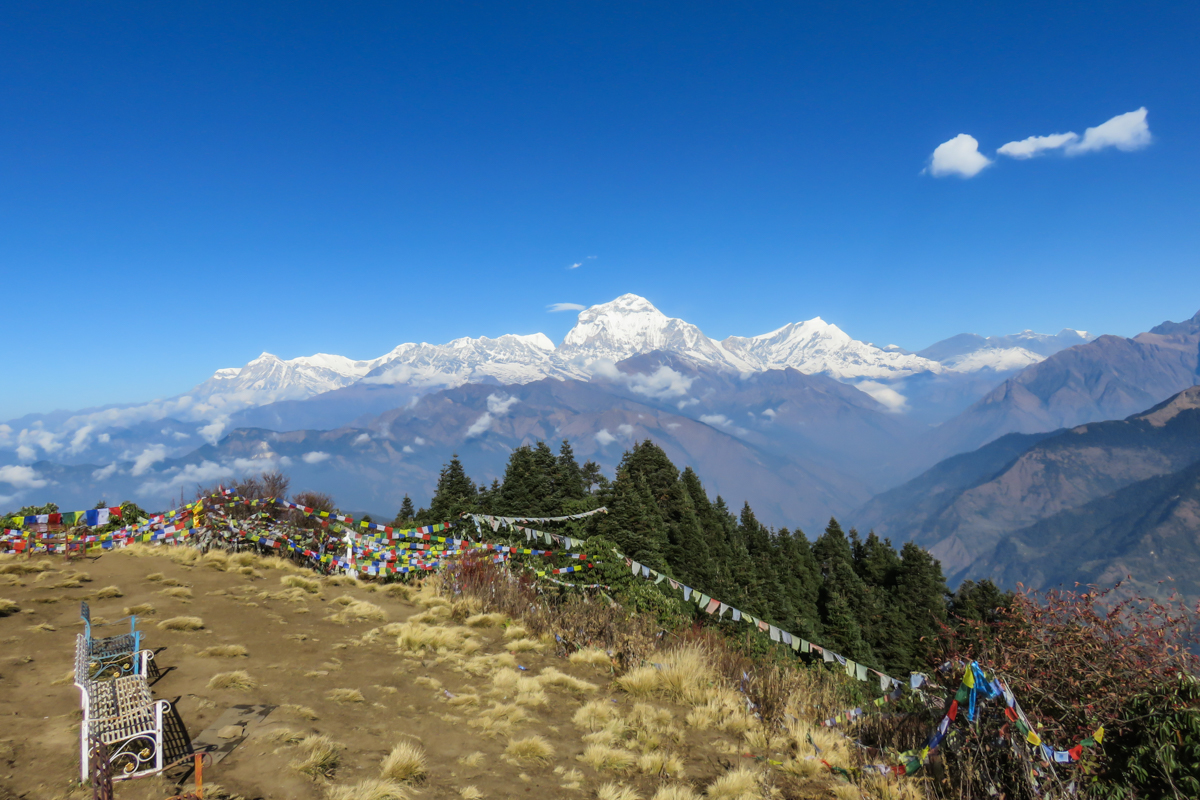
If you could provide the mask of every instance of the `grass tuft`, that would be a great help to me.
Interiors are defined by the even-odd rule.
[[[320,592],[321,586],[320,582],[312,579],[308,579],[296,574],[283,575],[280,579],[280,583],[288,587],[300,589],[309,594],[316,594]]]
[[[599,787],[596,794],[597,800],[641,800],[640,796],[635,789],[626,785],[610,782]]]
[[[109,586],[98,590],[95,594],[96,599],[105,599],[118,598],[123,596],[122,590],[116,586]]]
[[[158,623],[158,628],[164,630],[182,632],[192,632],[200,630],[204,628],[204,624],[201,618],[192,616],[181,616],[167,619]]]
[[[407,800],[411,796],[404,787],[393,781],[382,779],[366,779],[354,785],[330,787],[326,795],[327,800]]]
[[[603,650],[598,648],[587,648],[572,652],[568,660],[573,664],[584,664],[597,667],[608,668],[612,666],[612,660],[608,654]]]
[[[706,792],[707,797],[711,800],[758,800],[763,797],[758,773],[743,767],[728,772],[709,785]]]
[[[165,596],[181,599],[189,599],[193,597],[193,593],[191,589],[186,587],[170,587],[159,591],[159,593]]]
[[[589,744],[578,758],[597,771],[607,770],[617,772],[627,772],[636,764],[636,758],[634,754],[626,750],[601,744]]]
[[[701,800],[700,796],[689,786],[682,784],[673,784],[660,787],[650,800]]]
[[[593,700],[580,707],[575,713],[572,720],[576,727],[584,730],[593,731],[600,729],[618,717],[618,709],[614,704],[606,700]]]
[[[365,698],[359,689],[345,688],[336,688],[331,690],[327,694],[327,698],[335,702],[343,704],[356,703],[361,703],[365,702]]]
[[[381,764],[381,775],[385,778],[401,783],[410,784],[419,782],[425,778],[428,773],[425,751],[418,743],[405,739],[396,744]]]
[[[284,704],[281,708],[286,712],[291,714],[296,717],[310,721],[314,721],[320,719],[315,711],[309,707],[295,704]]]
[[[0,617],[8,616],[19,611],[20,607],[18,603],[12,600],[6,599],[0,599]]]
[[[578,694],[584,694],[597,691],[599,687],[595,684],[574,677],[560,671],[551,665],[542,670],[539,676],[540,683],[544,686],[551,686],[565,689]]]
[[[298,747],[304,755],[301,759],[292,762],[291,766],[298,771],[313,778],[330,777],[340,764],[340,746],[324,735],[312,735],[306,737],[298,743]]]
[[[551,743],[541,735],[534,735],[521,739],[510,740],[505,750],[506,756],[522,761],[541,763],[548,763],[555,751]]]
[[[141,616],[149,616],[154,615],[158,612],[153,605],[147,603],[144,603],[124,608],[122,613],[126,616],[134,615]]]
[[[344,605],[343,609],[329,618],[334,621],[343,624],[360,621],[386,621],[387,616],[382,608],[369,602],[350,598],[339,598],[337,600],[348,599],[349,603]]]
[[[257,687],[257,683],[243,670],[215,674],[207,684],[207,688],[218,690],[249,691]]]
[[[240,645],[229,645],[227,644],[208,647],[196,654],[200,657],[231,658],[240,657],[244,657],[248,655],[246,648]]]
[[[458,789],[458,793],[463,800],[481,800],[484,796],[480,790],[472,784]]]

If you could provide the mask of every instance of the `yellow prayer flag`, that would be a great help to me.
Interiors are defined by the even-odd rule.
[[[1032,745],[1037,746],[1041,745],[1041,739],[1034,731],[1030,730],[1027,736],[1027,741]]]
[[[962,681],[963,685],[969,688],[974,688],[975,683],[974,680],[973,670],[969,666],[965,673]]]
[[[1104,730],[1103,726],[1100,726],[1093,735],[1093,739],[1094,739],[1096,743],[1100,744],[1103,742]]]

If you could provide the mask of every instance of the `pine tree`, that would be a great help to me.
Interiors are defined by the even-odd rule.
[[[401,529],[410,528],[415,526],[416,511],[409,495],[405,494],[400,508],[392,523],[392,527]]]
[[[474,482],[467,476],[457,455],[454,453],[450,462],[442,467],[436,489],[428,510],[423,510],[418,516],[423,518],[418,520],[423,524],[452,521],[456,520],[464,512],[474,512],[478,492]]]
[[[906,542],[901,551],[901,564],[897,576],[894,596],[897,607],[902,610],[911,633],[911,642],[909,646],[910,667],[916,668],[925,663],[934,646],[936,638],[946,620],[946,607],[948,591],[939,562],[913,542]]]
[[[836,520],[831,519],[823,534],[813,545],[813,554],[822,572],[822,587],[818,602],[825,638],[843,655],[867,663],[876,663],[875,654],[863,634],[874,610],[867,587],[854,569],[854,556],[851,543]]]
[[[569,440],[563,439],[554,469],[554,487],[556,500],[560,508],[570,502],[583,500],[586,496],[583,472],[576,461]]]

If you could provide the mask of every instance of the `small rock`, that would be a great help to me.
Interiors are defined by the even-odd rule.
[[[243,728],[238,725],[228,725],[218,730],[217,734],[218,738],[225,739],[232,739],[241,737],[243,734]]]

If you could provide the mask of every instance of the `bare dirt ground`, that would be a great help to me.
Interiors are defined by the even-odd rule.
[[[786,743],[755,735],[731,710],[676,703],[633,681],[618,686],[607,659],[598,650],[561,658],[550,642],[527,637],[518,622],[477,614],[426,589],[380,586],[315,576],[284,561],[251,556],[197,558],[194,551],[136,548],[83,559],[0,557],[0,682],[0,798],[83,798],[92,794],[78,783],[79,693],[71,678],[75,635],[81,631],[79,600],[88,599],[94,623],[137,611],[144,640],[164,674],[152,687],[156,698],[170,700],[193,738],[233,704],[266,703],[277,707],[228,757],[205,772],[205,797],[371,800],[400,796],[427,798],[569,797],[635,798],[746,797],[735,785],[789,758]],[[115,795],[123,800],[164,798],[192,786],[157,777],[118,783]],[[811,756],[792,771],[804,779],[790,797],[854,796],[811,766]],[[387,765],[393,794],[372,785]],[[197,630],[180,630],[179,618],[199,618]],[[96,628],[97,637],[121,632],[110,626]]]

